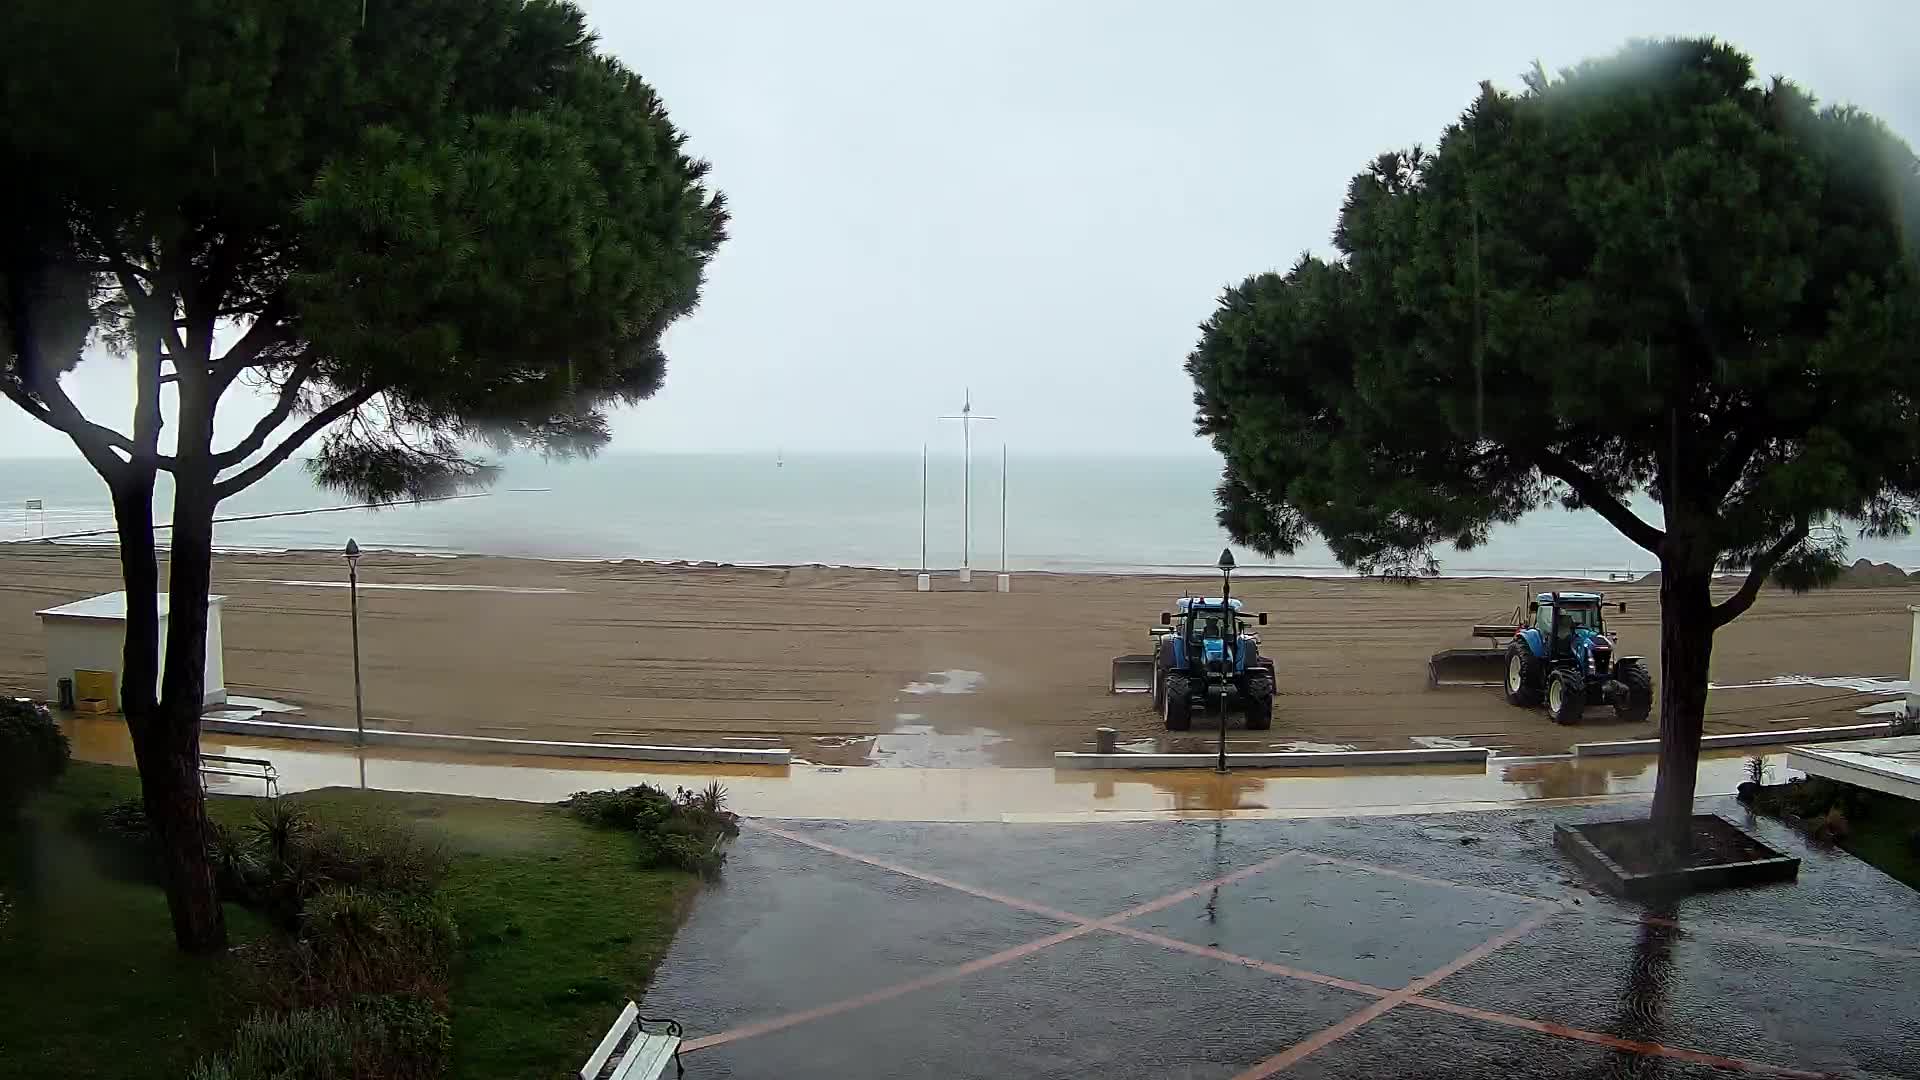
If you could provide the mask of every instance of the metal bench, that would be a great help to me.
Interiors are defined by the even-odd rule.
[[[656,1080],[663,1075],[669,1061],[673,1062],[678,1077],[685,1074],[678,1055],[683,1033],[679,1022],[640,1017],[636,1003],[629,1001],[613,1025],[578,1074],[579,1080]],[[663,1032],[648,1032],[643,1025],[662,1026]]]
[[[199,770],[204,792],[208,776],[223,776],[262,781],[268,798],[278,798],[277,770],[270,760],[203,753],[200,758]]]

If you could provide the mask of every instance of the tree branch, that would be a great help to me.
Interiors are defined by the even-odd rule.
[[[1540,448],[1528,452],[1542,473],[1568,484],[1584,504],[1597,512],[1627,538],[1650,553],[1658,554],[1666,534],[1642,520],[1576,464],[1551,450]]]
[[[133,442],[117,432],[86,420],[62,393],[58,397],[59,406],[43,405],[26,392],[22,386],[11,381],[0,381],[0,392],[33,418],[51,428],[66,434],[100,475],[111,482],[123,469],[125,463],[111,452],[116,447],[131,453]],[[171,467],[171,459],[163,459],[163,467]]]
[[[317,413],[266,455],[243,471],[214,485],[215,501],[222,500],[247,488],[269,473],[314,435],[344,417],[352,414],[380,391],[376,388],[358,390]]]
[[[1738,617],[1750,608],[1766,578],[1785,555],[1809,535],[1810,527],[1808,520],[1803,519],[1751,563],[1747,577],[1738,591],[1713,607],[1714,628],[1718,629]]]
[[[241,371],[250,366],[266,348],[292,340],[291,330],[280,320],[284,306],[277,297],[254,320],[244,335],[212,366],[213,384],[217,393],[224,392]]]
[[[299,404],[300,392],[315,369],[315,363],[310,359],[300,361],[281,388],[274,408],[258,422],[247,436],[232,448],[214,455],[215,471],[239,465],[263,447],[273,432],[291,416]]]

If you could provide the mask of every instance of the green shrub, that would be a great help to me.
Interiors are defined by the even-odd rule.
[[[351,1018],[334,1008],[293,1011],[285,1014],[258,1013],[237,1029],[231,1049],[198,1062],[191,1074],[192,1080],[348,1080],[354,1076],[353,1053],[354,1036]]]
[[[257,1014],[237,1029],[232,1046],[226,1052],[201,1059],[189,1076],[194,1080],[435,1080],[445,1074],[450,1057],[451,1033],[447,1018],[422,997],[398,995],[365,995],[346,1005]]]
[[[355,1037],[354,1051],[356,1076],[385,1080],[433,1080],[445,1074],[451,1056],[452,1038],[449,1020],[428,1000],[414,994],[390,994],[364,995],[354,1001]]]
[[[307,900],[297,939],[289,945],[286,958],[272,969],[278,977],[275,996],[287,1004],[310,1005],[344,1002],[364,994],[415,993],[437,1001],[444,997],[458,940],[453,918],[433,898],[390,892],[373,892],[351,887],[326,887]]]
[[[17,700],[9,696],[0,696],[0,813],[10,814],[17,811],[32,793],[47,786],[65,770],[71,756],[69,739],[55,724],[48,710],[36,703]]]
[[[365,822],[352,827],[324,826],[305,831],[289,844],[286,862],[295,866],[299,876],[317,885],[350,886],[366,890],[421,895],[431,894],[444,878],[450,862],[444,848],[426,841],[408,828],[382,822]]]
[[[576,792],[561,804],[572,816],[594,827],[629,830],[655,827],[675,811],[674,801],[659,789],[644,784],[618,791]]]
[[[298,805],[284,799],[270,799],[254,810],[254,820],[245,826],[251,843],[262,854],[282,862],[287,860],[293,844],[312,830],[312,822]]]
[[[667,868],[681,869],[713,879],[725,861],[724,842],[738,835],[738,816],[724,809],[727,790],[716,781],[697,791],[678,789],[674,798],[646,784],[618,791],[577,792],[562,804],[569,814],[588,824],[604,828],[628,829],[635,834],[639,863],[644,869]]]

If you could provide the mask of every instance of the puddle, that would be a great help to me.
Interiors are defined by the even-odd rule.
[[[1329,743],[1301,740],[1268,744],[1273,748],[1289,752],[1339,752],[1352,751],[1356,749],[1355,745]]]
[[[1900,718],[1906,716],[1906,701],[1897,699],[1863,707],[1856,710],[1857,715],[1869,717],[1879,717]]]
[[[1412,736],[1408,740],[1419,748],[1436,749],[1465,748],[1486,745],[1481,742],[1476,742],[1469,738],[1446,736]],[[1497,737],[1496,735],[1472,737],[1478,739]],[[1503,733],[1499,733],[1498,737],[1505,737]]]
[[[226,703],[228,707],[253,710],[263,713],[292,713],[301,711],[300,707],[285,703],[267,699],[233,695],[229,695]]]
[[[831,748],[836,748],[851,745],[869,743],[875,740],[876,736],[872,735],[853,735],[851,736],[814,736],[810,739],[815,745]]]
[[[984,675],[977,671],[957,669],[930,673],[925,682],[912,682],[902,688],[901,693],[919,696],[931,694],[954,695],[974,693],[984,682]]]
[[[883,767],[969,768],[993,766],[997,764],[990,748],[1008,742],[1007,737],[991,729],[975,727],[960,733],[939,733],[930,724],[901,724],[894,732],[875,737],[867,758],[871,765]]]
[[[1125,742],[1116,742],[1116,751],[1126,753],[1157,753],[1161,752],[1158,738],[1149,737]]]
[[[203,710],[203,719],[231,721],[247,721],[260,719],[264,714],[288,714],[301,712],[300,707],[268,699],[231,695],[224,704],[213,709]]]
[[[1715,691],[1738,689],[1807,686],[1852,690],[1860,693],[1886,695],[1906,694],[1909,688],[1909,680],[1895,677],[1847,676],[1813,676],[1790,674],[1759,681],[1731,684],[1710,684],[1709,689]]]

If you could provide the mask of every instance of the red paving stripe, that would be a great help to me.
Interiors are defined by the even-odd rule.
[[[1403,880],[1439,887],[1476,892],[1532,904],[1562,904],[1564,901],[1518,893],[1418,874],[1389,867],[1311,852],[1301,851],[1298,855],[1304,859],[1377,874]]]
[[[940,985],[1023,958],[1097,929],[1286,978],[1353,991],[1381,999],[1239,1075],[1235,1080],[1254,1080],[1275,1074],[1403,1004],[1647,1056],[1665,1057],[1751,1074],[1816,1079],[1824,1074],[1633,1040],[1419,996],[1427,989],[1564,912],[1620,922],[1635,922],[1585,911],[1569,902],[1446,880],[1359,861],[1307,852],[1286,852],[1217,878],[1097,920],[943,878],[756,821],[748,826],[815,849],[994,902],[1074,924],[1071,929],[869,993],[684,1042],[682,1051],[691,1052],[776,1031]],[[1163,909],[1213,889],[1258,874],[1290,856],[1429,885],[1466,890],[1549,907],[1396,992],[1314,971],[1287,967],[1121,925],[1126,920]],[[1898,957],[1920,957],[1919,951],[1817,938],[1792,937],[1751,928],[1704,925],[1691,928],[1672,920],[1649,916],[1637,921],[1676,928],[1688,933],[1745,938]]]
[[[1088,918],[969,885],[821,841],[805,835],[754,821],[750,827],[817,850],[886,870],[890,872],[1068,923],[1078,924],[1094,922]]]
[[[1802,1078],[1817,1080],[1830,1074],[1802,1070],[1710,1054],[1652,1043],[1630,1040],[1564,1025],[1484,1010],[1430,998],[1416,996],[1405,1000],[1405,1004],[1508,1027],[1512,1027],[1567,1039],[1591,1043],[1634,1054],[1668,1058],[1702,1064],[1721,1069],[1759,1075]]]
[[[1540,911],[1398,990],[1240,1073],[1234,1080],[1262,1080],[1285,1070],[1408,1001],[1442,980],[1538,928],[1558,913],[1558,908]]]
[[[688,1040],[682,1044],[681,1050],[688,1053],[773,1032],[896,998],[921,990],[944,984],[969,975],[1017,960],[1068,940],[1093,932],[1098,927],[1092,923],[1084,923],[1073,928],[964,963],[860,995],[707,1036]]]
[[[1393,996],[1394,991],[1309,970],[1293,968],[1188,942],[1128,926],[1117,925],[1102,928],[1110,932],[1171,949],[1246,967],[1282,977],[1348,990],[1378,998]]]

